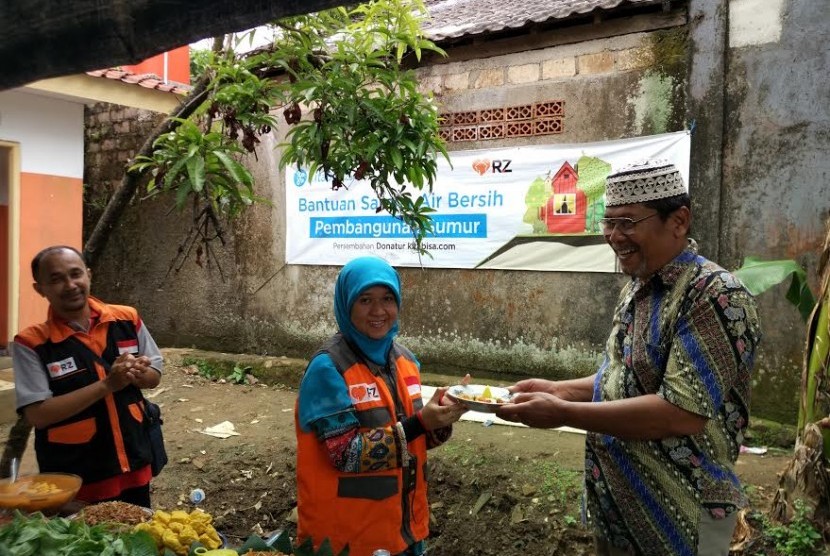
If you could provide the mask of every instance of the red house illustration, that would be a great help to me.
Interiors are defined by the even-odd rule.
[[[539,217],[545,224],[549,233],[581,233],[585,231],[586,212],[587,204],[585,193],[576,188],[578,174],[569,163],[565,162],[550,181],[552,194],[545,205],[539,209]]]

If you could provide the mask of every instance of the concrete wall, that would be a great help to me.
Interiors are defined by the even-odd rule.
[[[826,36],[827,18],[819,17],[820,7],[806,0],[782,4],[781,12],[749,8],[743,14],[780,18],[781,32],[745,32],[743,36],[774,37],[771,43],[729,45],[742,15],[730,15],[728,1],[690,0],[688,27],[685,15],[642,16],[542,33],[529,38],[451,49],[449,61],[437,61],[419,70],[423,88],[434,91],[445,111],[475,110],[564,98],[565,122],[563,134],[448,145],[451,150],[551,142],[571,143],[628,137],[683,129],[687,121],[695,120],[691,191],[696,203],[694,233],[702,239],[702,252],[733,268],[747,253],[766,257],[795,256],[816,250],[822,218],[827,209],[826,167],[817,157],[827,146],[826,53],[816,36]],[[287,266],[284,262],[284,186],[275,149],[279,136],[264,140],[255,169],[258,192],[275,204],[255,206],[228,229],[227,246],[216,250],[225,280],[216,266],[197,265],[192,254],[177,274],[164,278],[190,223],[190,215],[166,214],[171,201],[163,199],[142,203],[127,215],[96,270],[96,291],[105,298],[138,305],[155,336],[164,344],[308,357],[321,339],[335,329],[331,306],[336,267]],[[405,297],[401,324],[405,342],[421,357],[427,370],[514,372],[562,377],[590,374],[607,335],[614,301],[625,278],[619,275],[494,271],[401,269]],[[754,413],[792,420],[795,407],[774,402],[785,391],[794,394],[802,331],[796,313],[772,293],[762,299],[766,336],[755,395]],[[574,298],[580,299],[579,311],[565,310]]]
[[[816,287],[818,257],[825,237],[825,224],[830,216],[830,92],[830,3],[807,0],[732,0],[729,13],[729,46],[726,59],[725,130],[723,150],[723,195],[720,214],[720,259],[724,264],[737,266],[744,256],[755,255],[770,259],[795,259],[803,264]],[[785,285],[760,297],[761,313],[765,336],[762,362],[756,374],[753,403],[764,408],[767,413],[781,418],[795,416],[804,341],[804,323],[784,297]]]

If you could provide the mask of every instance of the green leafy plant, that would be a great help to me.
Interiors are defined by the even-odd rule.
[[[246,382],[247,375],[251,373],[252,368],[249,366],[242,367],[238,365],[234,365],[234,370],[225,378],[230,382],[237,384],[242,384]]]
[[[795,515],[788,525],[771,525],[765,519],[765,526],[764,535],[772,540],[778,553],[785,556],[810,556],[817,554],[822,536],[807,517],[810,511],[806,504],[801,500],[796,500],[794,504],[795,508]]]
[[[221,371],[210,363],[202,359],[186,357],[182,360],[183,365],[187,366],[192,365],[196,367],[199,375],[210,380],[215,380],[224,375]]]
[[[12,522],[0,528],[0,554],[18,556],[30,555],[45,556],[157,556],[158,552],[155,543],[151,537],[143,532],[116,533],[111,531],[102,525],[90,526],[81,520],[70,520],[63,518],[46,518],[40,513],[35,513],[28,516],[16,511]]]

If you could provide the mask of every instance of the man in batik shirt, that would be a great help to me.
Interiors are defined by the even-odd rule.
[[[515,401],[500,411],[499,416],[536,427],[548,428],[569,425],[587,430],[585,470],[587,514],[594,527],[598,555],[727,555],[738,511],[746,503],[734,467],[748,422],[751,368],[761,333],[754,299],[733,275],[697,253],[697,243],[687,237],[691,222],[690,200],[678,170],[666,162],[647,162],[625,168],[607,179],[605,218],[601,221],[606,240],[616,254],[622,271],[632,278],[621,291],[603,361],[596,375],[568,381],[526,380],[514,385]]]

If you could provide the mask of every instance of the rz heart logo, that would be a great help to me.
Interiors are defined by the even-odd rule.
[[[360,384],[351,385],[349,389],[349,394],[353,403],[358,404],[356,403],[375,401],[380,400],[380,394],[376,383],[367,384],[369,383],[364,383]]]
[[[353,387],[351,393],[351,397],[356,400],[362,400],[366,396],[367,390],[365,386],[362,385],[360,386]]]
[[[472,162],[472,167],[478,174],[483,176],[488,170],[490,167],[490,161],[486,159],[479,159]]]

